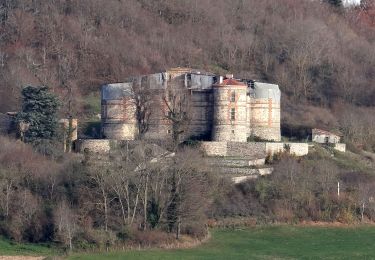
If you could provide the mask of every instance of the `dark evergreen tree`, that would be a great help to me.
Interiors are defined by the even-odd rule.
[[[342,7],[343,5],[343,1],[341,0],[326,0],[324,1],[335,7]]]
[[[39,87],[27,86],[22,91],[23,100],[22,109],[17,118],[18,122],[25,122],[29,124],[29,128],[25,135],[24,140],[27,142],[33,142],[39,139],[51,139],[56,136],[57,130],[57,113],[59,105],[59,102],[57,97],[49,91],[48,87],[43,86]]]

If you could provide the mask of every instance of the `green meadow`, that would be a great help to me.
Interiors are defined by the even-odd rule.
[[[290,226],[272,226],[268,227],[260,227],[248,229],[226,230],[212,230],[212,240],[194,249],[168,250],[161,250],[161,249],[138,251],[117,252],[100,254],[74,254],[68,258],[72,260],[119,259],[137,259],[141,260],[154,259],[216,259],[223,259],[227,260],[232,259],[375,259],[375,227],[351,227],[347,228],[337,227],[312,227]]]

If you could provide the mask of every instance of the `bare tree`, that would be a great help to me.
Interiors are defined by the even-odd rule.
[[[69,207],[65,201],[62,201],[57,208],[54,213],[54,221],[57,228],[57,233],[59,237],[63,243],[68,245],[69,246],[69,250],[72,251],[73,247],[73,240],[78,230],[78,226],[76,213]]]
[[[175,78],[177,79],[172,79],[163,97],[163,101],[166,107],[166,112],[165,117],[170,123],[172,127],[171,135],[172,135],[173,147],[174,151],[177,147],[177,146],[181,140],[182,135],[187,132],[188,126],[190,119],[190,93],[188,89],[184,87],[182,83],[180,78]]]
[[[108,231],[108,222],[109,206],[111,198],[109,193],[110,189],[110,169],[104,165],[100,165],[100,164],[101,163],[90,166],[89,171],[89,176],[93,182],[96,186],[97,190],[96,191],[99,198],[98,202],[94,203],[97,205],[103,210],[104,220],[104,227],[105,231]]]
[[[151,90],[142,84],[138,84],[135,82],[133,82],[133,99],[136,111],[135,112],[137,124],[138,135],[138,139],[143,139],[144,135],[149,129],[150,119],[153,109],[158,109],[155,108],[156,102],[153,102],[153,94]]]

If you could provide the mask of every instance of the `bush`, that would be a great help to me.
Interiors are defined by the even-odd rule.
[[[174,242],[175,240],[175,235],[168,233],[166,233],[160,230],[156,230],[142,231],[138,230],[134,232],[133,243],[135,243],[135,245],[139,245],[143,247],[148,247],[157,246],[163,244],[170,244]]]

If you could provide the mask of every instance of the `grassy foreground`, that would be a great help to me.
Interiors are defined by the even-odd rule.
[[[15,255],[36,256],[47,256],[56,254],[52,248],[45,246],[41,245],[29,244],[20,244],[11,242],[7,240],[3,239],[0,238],[0,256],[11,256]]]
[[[227,260],[230,259],[375,259],[375,249],[374,245],[375,237],[375,227],[354,227],[350,228],[322,227],[271,226],[273,227],[259,227],[251,229],[235,230],[214,230],[212,233],[213,237],[211,241],[197,248],[180,250],[155,250],[137,251],[119,252],[104,254],[79,254],[71,256],[69,259],[88,259],[92,260],[97,259],[138,259],[142,260],[153,259],[223,259]]]

